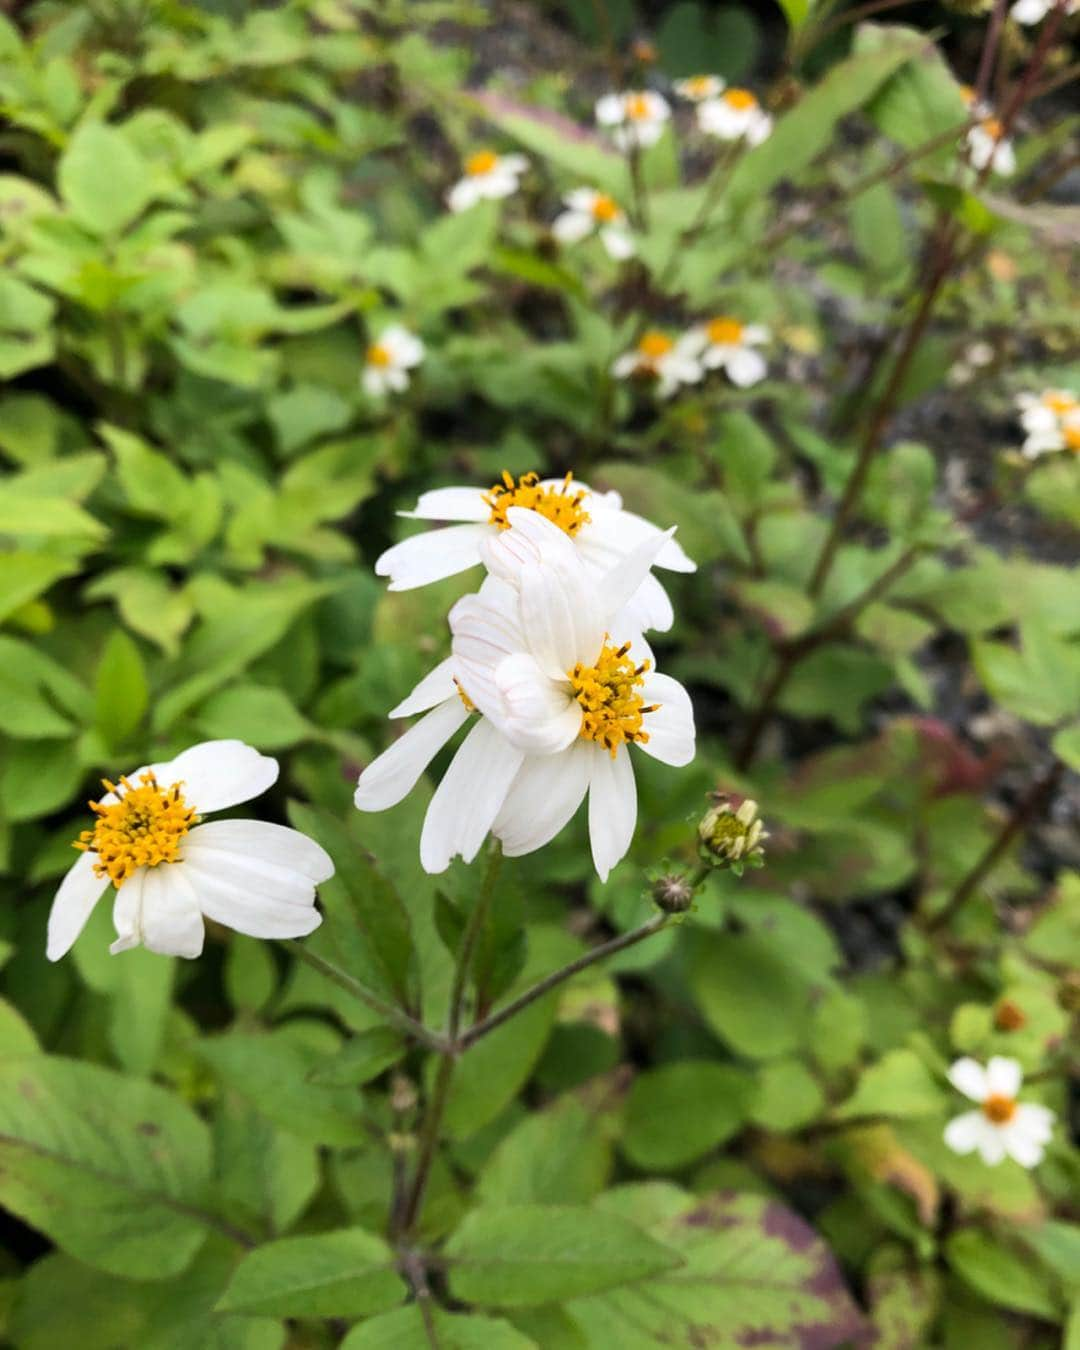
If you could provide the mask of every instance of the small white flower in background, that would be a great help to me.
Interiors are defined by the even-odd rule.
[[[714,75],[698,75],[676,81],[674,85],[675,92],[682,98],[690,102],[699,103],[719,96],[726,87],[726,83],[721,77]]]
[[[1045,390],[1039,395],[1024,393],[1017,396],[1021,424],[1027,435],[1021,450],[1025,457],[1033,459],[1046,453],[1067,450],[1080,454],[1080,401],[1071,393],[1061,390]]]
[[[732,88],[726,90],[717,97],[708,99],[700,103],[697,110],[698,124],[701,131],[724,140],[744,139],[751,146],[759,144],[771,134],[773,123],[772,118],[762,108],[757,98],[751,91],[741,88]]]
[[[709,369],[723,369],[732,383],[740,387],[750,387],[766,377],[767,366],[763,356],[755,349],[770,339],[769,329],[759,324],[745,324],[731,316],[720,315],[705,323],[700,330],[704,343],[700,358],[701,364]]]
[[[409,371],[419,365],[426,353],[422,341],[399,324],[384,330],[377,339],[366,348],[362,380],[363,389],[370,397],[378,397],[390,391],[403,392],[409,385]]]
[[[478,594],[464,598],[450,611],[454,651],[391,715],[427,714],[361,774],[354,799],[359,810],[383,810],[405,797],[435,755],[474,712],[480,713],[431,799],[421,835],[421,864],[429,873],[443,872],[455,855],[471,861],[490,831],[511,857],[540,849],[566,825],[587,793],[594,862],[602,880],[628,849],[636,819],[636,793],[628,749],[632,743],[667,764],[684,765],[694,757],[694,726],[689,698],[678,682],[654,673],[648,645],[619,618],[669,537],[648,537],[595,584],[568,534],[536,511],[510,508],[510,529],[488,537],[482,548],[491,573]]]
[[[996,353],[992,345],[982,340],[968,345],[950,368],[947,375],[948,383],[956,388],[970,382],[978,371],[992,364]]]
[[[334,866],[321,846],[294,829],[255,820],[225,820],[202,824],[202,815],[234,806],[266,791],[278,779],[278,763],[238,740],[218,740],[193,746],[171,761],[141,768],[114,784],[105,780],[106,796],[90,806],[98,819],[74,844],[83,854],[64,877],[53,902],[48,923],[47,957],[55,962],[70,949],[108,885],[116,887],[113,917],[118,937],[109,950],[114,954],[140,944],[157,953],[194,958],[203,950],[204,916],[255,938],[303,937],[319,926],[322,917],[315,908],[315,886],[333,876]]]
[[[1055,0],[1017,0],[1010,10],[1010,16],[1017,22],[1024,25],[1035,25],[1042,21],[1055,6]],[[1070,0],[1065,9],[1066,14],[1072,14],[1080,12],[1080,0]]]
[[[960,1155],[977,1151],[987,1165],[998,1165],[1007,1155],[1027,1169],[1037,1166],[1052,1135],[1054,1113],[1043,1105],[1019,1102],[1017,1098],[1022,1084],[1022,1067],[1016,1060],[1002,1057],[992,1057],[985,1068],[974,1060],[966,1057],[955,1062],[948,1071],[949,1082],[962,1094],[978,1104],[978,1109],[954,1118],[945,1129],[944,1138],[948,1147]]]
[[[460,523],[409,537],[384,552],[375,563],[375,574],[389,578],[391,590],[408,590],[449,577],[480,563],[482,542],[509,528],[508,511],[515,507],[534,511],[555,525],[576,547],[589,571],[601,575],[646,539],[660,540],[662,532],[651,523],[624,509],[618,492],[597,493],[568,474],[562,479],[541,480],[534,472],[516,478],[504,472],[503,481],[486,490],[473,487],[444,487],[422,494],[414,510],[401,514],[417,519]],[[629,601],[627,619],[642,629],[667,630],[673,621],[672,605],[661,584],[649,573]],[[665,541],[656,557],[656,566],[691,573],[696,566],[674,540]]]
[[[611,196],[589,188],[578,188],[564,195],[565,210],[552,223],[552,233],[563,244],[575,243],[596,232],[611,258],[621,261],[632,256],[636,247],[625,227],[626,215]]]
[[[660,397],[670,397],[681,385],[698,383],[704,375],[701,355],[705,340],[700,329],[694,329],[677,339],[657,330],[651,330],[642,335],[635,347],[618,357],[612,366],[612,375],[621,379],[636,377],[652,378],[657,381],[657,392]]]
[[[619,149],[644,148],[651,146],[658,141],[671,114],[670,106],[662,96],[652,91],[639,91],[605,95],[597,102],[595,111],[598,124],[611,130],[612,139]]]
[[[449,209],[456,213],[468,209],[483,199],[497,199],[509,196],[518,191],[520,177],[528,170],[529,162],[525,156],[514,154],[501,156],[488,148],[476,152],[467,158],[464,165],[466,175],[452,187],[447,198]]]
[[[994,115],[991,106],[978,99],[976,92],[971,86],[961,86],[961,95],[971,114],[979,118],[978,122],[968,130],[965,140],[967,159],[972,168],[980,172],[989,166],[991,171],[1001,176],[1009,176],[1016,172],[1015,154],[1011,140],[1005,137],[1003,123]]]

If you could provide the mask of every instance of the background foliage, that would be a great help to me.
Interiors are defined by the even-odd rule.
[[[315,0],[223,14],[161,0],[42,3],[0,26],[1,179],[0,488],[0,1128],[0,1332],[18,1350],[427,1346],[629,1350],[654,1345],[1080,1346],[1080,1156],[1069,1140],[1066,1077],[1080,1003],[1080,880],[1075,777],[1080,760],[1079,458],[1019,464],[1011,396],[1052,384],[1078,391],[1074,208],[969,184],[949,144],[896,172],[897,157],[964,121],[957,84],[938,48],[909,27],[862,26],[828,65],[810,38],[815,11],[787,3],[789,67],[775,88],[777,132],[738,163],[710,217],[707,147],[664,138],[641,164],[650,227],[623,271],[594,244],[559,254],[546,230],[558,193],[584,181],[631,200],[627,163],[583,129],[610,73],[562,32],[550,40],[579,65],[518,68],[478,6]],[[603,886],[590,873],[580,820],[543,852],[509,865],[475,976],[481,1009],[649,915],[647,871],[693,854],[693,827],[714,787],[759,798],[772,833],[768,869],[742,879],[714,876],[686,922],[536,1003],[461,1059],[420,1235],[440,1304],[422,1316],[414,1262],[386,1244],[391,1195],[411,1155],[425,1087],[422,1054],[281,950],[217,930],[198,964],[108,950],[107,904],[63,965],[44,962],[44,920],[96,779],[209,737],[237,736],[284,759],[283,779],[263,809],[320,837],[339,865],[313,947],[437,1025],[446,1006],[455,934],[476,884],[464,869],[427,878],[415,856],[424,792],[382,817],[351,809],[354,775],[389,739],[384,713],[442,652],[443,615],[457,585],[387,595],[370,571],[420,489],[496,479],[501,470],[573,471],[666,526],[703,567],[680,585],[664,667],[693,687],[702,747],[691,770],[641,766],[641,823],[631,856]],[[806,589],[883,367],[862,361],[910,313],[923,233],[941,216],[964,225],[966,246],[900,392],[898,418],[820,596]],[[1063,1123],[1038,1174],[949,1154],[940,1135],[959,1105],[942,1074],[956,1054],[1015,1056]],[[720,310],[771,325],[769,380],[746,392],[714,380],[663,405],[608,373],[645,321],[675,326]],[[524,197],[448,216],[441,202],[464,154],[487,140],[533,157]],[[364,398],[358,378],[366,343],[393,319],[421,334],[429,354],[408,395],[383,405]],[[668,75],[731,50],[743,11],[674,5],[658,32]],[[1075,151],[1076,119],[1037,108],[1017,146],[1025,184]],[[995,349],[977,387],[949,390],[946,368],[978,336]],[[1016,801],[1036,821],[1054,793],[1049,824],[1005,838],[992,870],[978,871]],[[796,652],[774,710],[746,745],[772,674]]]

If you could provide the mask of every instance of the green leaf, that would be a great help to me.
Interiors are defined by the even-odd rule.
[[[755,1122],[767,1129],[784,1132],[799,1129],[816,1119],[824,1108],[825,1098],[822,1089],[810,1071],[799,1060],[788,1059],[769,1062],[762,1066],[757,1077],[757,1094],[749,1114]]]
[[[1070,769],[1080,773],[1080,723],[1075,723],[1055,734],[1051,743],[1053,751]]]
[[[1056,636],[1046,624],[1031,618],[1020,623],[1020,651],[1004,643],[989,641],[972,642],[972,658],[976,671],[991,695],[1009,711],[1026,720],[1045,725],[1076,716],[1080,711],[1080,645],[1067,642]]]
[[[713,1345],[720,1347],[757,1344],[777,1350],[795,1350],[812,1345],[833,1350],[866,1342],[865,1321],[845,1288],[837,1263],[823,1242],[801,1218],[781,1204],[762,1195],[722,1193],[696,1197],[659,1182],[618,1188],[604,1196],[603,1208],[636,1223],[683,1257],[684,1265],[628,1284],[607,1294],[574,1301],[566,1309],[585,1335],[587,1350],[655,1350],[656,1345]]]
[[[195,721],[201,732],[209,738],[228,737],[238,738],[262,750],[284,749],[306,738],[311,734],[311,727],[282,689],[247,683],[230,686],[212,695],[201,705]]]
[[[966,1228],[950,1235],[945,1244],[945,1254],[950,1266],[967,1284],[994,1305],[1056,1321],[1061,1315],[1062,1309],[1050,1277],[1029,1259],[980,1229]]]
[[[525,1307],[566,1299],[636,1281],[681,1263],[679,1257],[626,1219],[592,1209],[542,1205],[520,1205],[504,1208],[480,1208],[470,1213],[448,1241],[444,1253],[449,1265],[449,1284],[455,1298],[497,1308]]]
[[[547,1042],[554,1019],[556,1004],[554,995],[537,1001],[474,1045],[462,1059],[452,1081],[445,1119],[446,1130],[452,1137],[465,1139],[489,1123],[516,1097],[529,1077]]]
[[[452,1314],[435,1305],[426,1309],[432,1332],[438,1341],[433,1342],[424,1314],[416,1303],[374,1318],[353,1329],[341,1343],[340,1350],[429,1350],[434,1343],[442,1350],[536,1350],[535,1342],[517,1331],[506,1321],[476,1314]]]
[[[96,695],[94,724],[107,746],[114,749],[123,746],[139,724],[148,705],[149,693],[145,667],[137,644],[121,629],[115,629],[107,642],[98,666],[96,681]]]
[[[85,122],[77,129],[67,146],[57,169],[57,181],[61,196],[77,221],[94,233],[103,236],[119,233],[138,216],[154,197],[154,179],[147,162],[122,132],[101,122]]]
[[[78,571],[77,563],[70,558],[42,552],[16,550],[0,555],[0,622],[4,621],[16,610],[43,593],[57,580]]]
[[[595,1117],[573,1098],[566,1097],[544,1110],[527,1115],[500,1143],[480,1174],[477,1187],[480,1200],[487,1206],[507,1206],[537,1202],[568,1204],[588,1203],[603,1188],[611,1165],[611,1148]]]
[[[402,1303],[408,1287],[395,1269],[396,1257],[384,1240],[357,1227],[278,1240],[254,1249],[243,1258],[217,1305],[220,1311],[288,1317],[367,1317]]]
[[[338,1087],[359,1086],[375,1078],[387,1068],[401,1060],[405,1055],[407,1047],[404,1037],[393,1029],[380,1026],[363,1031],[344,1043],[335,1055],[309,1072],[309,1081]]]
[[[622,1150],[634,1165],[647,1171],[664,1171],[682,1167],[729,1140],[744,1123],[753,1093],[753,1078],[742,1069],[705,1060],[684,1060],[643,1073],[634,1080],[626,1104]]]
[[[926,172],[946,167],[956,159],[959,133],[969,114],[959,84],[937,46],[925,40],[909,61],[884,84],[866,107],[867,116],[881,132],[907,149],[913,149],[955,128],[958,139],[919,159],[917,171]],[[911,27],[864,25],[856,34],[855,51],[886,50],[895,40],[910,41],[915,34]]]
[[[852,1095],[835,1110],[838,1118],[882,1114],[901,1117],[911,1117],[940,1113],[947,1103],[947,1096],[923,1062],[912,1050],[901,1048],[888,1053],[878,1062],[865,1069]]]
[[[66,1251],[98,1269],[133,1278],[161,1280],[182,1271],[196,1254],[215,1218],[203,1212],[210,1167],[208,1130],[187,1106],[159,1086],[93,1065],[55,1058],[0,1061],[0,1202]]]

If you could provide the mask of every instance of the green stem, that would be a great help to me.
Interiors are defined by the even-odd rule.
[[[430,1049],[442,1052],[446,1047],[447,1043],[445,1038],[430,1030],[403,1010],[382,997],[327,960],[298,941],[290,939],[283,944],[302,961],[384,1018],[391,1025]]]

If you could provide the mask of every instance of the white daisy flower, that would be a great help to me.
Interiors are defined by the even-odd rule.
[[[1007,1155],[1026,1168],[1038,1166],[1052,1134],[1054,1113],[1043,1105],[1017,1102],[1022,1080],[1022,1067],[1016,1060],[992,1056],[985,1068],[966,1056],[955,1062],[948,1072],[949,1081],[959,1092],[979,1104],[979,1108],[950,1120],[943,1137],[949,1148],[960,1155],[977,1151],[987,1165],[998,1165]]]
[[[767,373],[766,361],[755,348],[767,342],[770,337],[769,329],[759,324],[745,324],[731,316],[720,315],[705,323],[700,330],[704,344],[700,359],[702,365],[709,369],[723,369],[732,383],[740,387],[749,387],[761,381]]]
[[[113,917],[118,937],[109,949],[113,954],[141,944],[158,953],[193,958],[202,953],[205,917],[252,936],[270,938],[303,937],[320,925],[321,916],[314,906],[316,885],[334,875],[333,863],[321,846],[296,830],[255,820],[225,820],[202,824],[203,815],[239,804],[266,791],[278,779],[278,763],[238,740],[217,740],[194,745],[171,761],[142,767],[114,784],[105,779],[106,795],[90,805],[97,818],[93,829],[84,831],[74,846],[84,853],[65,876],[54,899],[48,922],[47,957],[55,962],[70,949],[108,885],[115,886]]]
[[[425,350],[422,341],[400,325],[393,325],[382,332],[376,341],[366,348],[362,384],[365,393],[372,397],[379,397],[390,391],[402,393],[409,385],[409,371],[423,361]]]
[[[611,130],[612,140],[619,149],[626,150],[636,147],[647,148],[658,141],[671,114],[670,106],[662,96],[652,91],[632,91],[606,95],[597,102],[595,111],[597,124]]]
[[[1017,22],[1024,25],[1035,25],[1042,21],[1055,6],[1055,0],[1017,0],[1010,10],[1010,16]],[[1080,11],[1080,0],[1070,0],[1065,9],[1065,14],[1073,14]]]
[[[1027,435],[1022,447],[1023,456],[1033,460],[1046,453],[1067,450],[1080,454],[1080,400],[1070,393],[1062,390],[1046,390],[1038,395],[1023,393],[1017,396],[1021,424]]]
[[[980,172],[989,165],[992,171],[1002,176],[1011,176],[1016,170],[1015,153],[1011,141],[1003,136],[1004,126],[994,114],[991,106],[977,97],[976,89],[965,85],[960,87],[961,97],[972,115],[979,118],[978,122],[968,130],[965,140],[967,158],[971,167]]]
[[[566,209],[552,223],[552,232],[561,243],[568,244],[577,242],[596,232],[611,258],[621,261],[632,256],[635,251],[634,242],[625,228],[626,216],[611,196],[583,186],[566,194],[563,199]]]
[[[509,509],[523,507],[551,521],[574,544],[589,571],[600,576],[646,539],[661,540],[660,529],[624,508],[618,492],[597,493],[568,473],[564,479],[540,480],[534,472],[516,478],[504,472],[503,481],[486,490],[472,487],[439,488],[422,494],[413,510],[401,514],[416,519],[460,523],[409,537],[384,552],[374,564],[377,575],[389,578],[390,590],[408,590],[451,576],[480,563],[483,542],[509,528]],[[627,619],[641,629],[667,630],[673,621],[671,603],[661,584],[648,573],[629,602]],[[656,557],[656,566],[691,573],[697,567],[674,540],[665,541]]]
[[[968,345],[950,368],[947,375],[947,382],[954,387],[960,387],[970,382],[978,371],[992,364],[996,354],[992,345],[984,341],[978,341]]]
[[[741,88],[726,89],[719,97],[705,100],[698,105],[697,116],[700,130],[723,140],[733,141],[743,139],[752,147],[764,141],[771,133],[773,120],[762,108],[757,98],[751,91]]]
[[[501,156],[488,148],[472,153],[465,162],[465,176],[451,188],[447,198],[449,209],[456,213],[468,209],[483,199],[496,199],[510,196],[518,190],[520,177],[528,170],[529,162],[525,156],[514,154]]]
[[[726,83],[721,77],[714,75],[698,75],[676,81],[674,85],[675,92],[682,98],[691,102],[700,103],[706,100],[718,97],[726,87]]]
[[[390,715],[427,714],[361,774],[354,799],[359,810],[383,810],[405,797],[438,752],[475,711],[480,713],[431,799],[421,833],[420,861],[427,872],[441,873],[455,855],[471,861],[491,831],[509,856],[518,856],[540,848],[564,828],[588,792],[593,858],[602,880],[630,846],[636,817],[636,791],[627,747],[632,743],[665,763],[684,765],[694,757],[694,727],[689,698],[678,682],[652,672],[650,651],[640,636],[619,628],[628,598],[642,581],[666,537],[648,538],[595,585],[569,537],[537,512],[512,507],[511,529],[487,538],[483,552],[492,572],[478,594],[459,601],[450,614],[454,651]]]
[[[617,378],[651,378],[657,380],[657,392],[662,399],[671,396],[681,385],[697,383],[702,379],[704,372],[701,355],[705,340],[700,329],[693,329],[676,340],[659,330],[650,330],[643,334],[634,348],[618,357],[612,366],[612,374]]]

